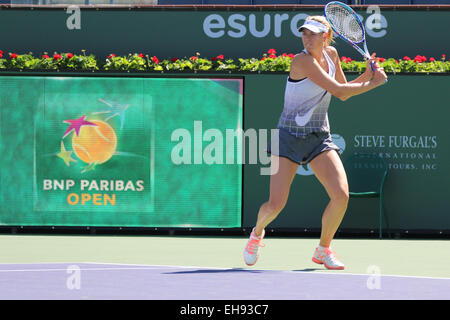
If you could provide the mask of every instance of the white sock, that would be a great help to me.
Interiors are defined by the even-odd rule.
[[[261,236],[257,236],[253,227],[252,232],[252,236],[257,239],[260,239]]]
[[[323,251],[328,248],[330,247],[323,247],[320,245],[318,245],[318,249],[319,251]]]

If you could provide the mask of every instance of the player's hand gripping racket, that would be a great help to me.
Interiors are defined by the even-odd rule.
[[[333,30],[338,36],[351,45],[367,60],[372,59],[366,45],[365,36],[365,31],[362,23],[360,19],[353,9],[344,3],[338,1],[329,2],[325,7],[324,13]],[[380,67],[372,60],[371,65],[373,72]],[[362,42],[364,50],[359,46]]]

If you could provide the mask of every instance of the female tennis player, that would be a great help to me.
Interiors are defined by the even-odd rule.
[[[270,198],[259,209],[256,225],[253,229],[244,251],[244,260],[247,265],[255,265],[259,255],[258,251],[265,234],[264,228],[276,218],[286,204],[291,184],[299,166],[309,163],[315,175],[326,190],[330,198],[328,205],[323,213],[320,241],[314,252],[312,260],[319,264],[324,264],[327,269],[344,269],[344,265],[329,246],[345,214],[349,197],[347,178],[338,152],[339,148],[332,142],[328,118],[328,109],[332,95],[344,101],[351,97],[371,90],[385,83],[388,78],[381,67],[373,71],[369,64],[377,60],[375,52],[367,62],[366,71],[353,81],[347,82],[341,67],[337,50],[330,45],[333,39],[333,33],[330,25],[323,16],[309,16],[300,28],[304,50],[293,57],[289,76],[286,83],[284,108],[278,123],[279,135],[278,141],[272,140],[270,149],[271,159]],[[273,146],[277,141],[279,148]]]

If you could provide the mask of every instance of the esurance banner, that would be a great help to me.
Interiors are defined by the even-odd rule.
[[[199,53],[204,57],[214,57],[221,54],[228,58],[240,58],[261,57],[269,49],[274,48],[279,53],[296,53],[302,50],[301,34],[298,29],[309,15],[323,15],[323,10],[302,8],[269,10],[200,10],[128,10],[85,9],[70,5],[67,9],[49,10],[35,9],[26,11],[26,19],[24,19],[24,9],[13,8],[0,11],[0,29],[3,33],[1,49],[6,52],[27,53],[31,51],[36,54],[47,52],[80,52],[84,50],[105,60],[109,54],[124,55],[131,53],[144,53],[161,58],[189,57]],[[439,39],[447,39],[450,26],[450,10],[392,10],[375,6],[355,8],[364,23],[368,47],[371,52],[376,52],[378,57],[387,57],[402,58],[406,56],[413,57],[418,54],[439,59],[444,54],[450,56],[446,42]],[[363,59],[353,48],[337,38],[335,44],[341,56]],[[428,30],[433,30],[431,36]],[[101,43],[95,39],[102,39]]]
[[[1,197],[0,222],[5,225],[148,226],[239,227],[241,219],[241,166],[237,161],[227,165],[207,162],[211,157],[202,133],[196,138],[199,123],[204,131],[212,128],[217,131],[229,129],[237,130],[242,122],[242,80],[238,79],[117,78],[47,77],[0,77],[1,134],[0,139],[1,152],[6,155],[1,159]],[[200,155],[202,161],[194,161]]]

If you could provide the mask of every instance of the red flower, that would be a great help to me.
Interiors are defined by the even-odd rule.
[[[283,53],[282,56],[283,57],[287,57],[288,56],[287,53]]]
[[[378,57],[378,61],[383,63],[384,61],[385,63],[385,58],[380,57],[379,59]]]
[[[4,55],[3,54],[5,53],[1,50],[0,49],[0,54]]]
[[[270,49],[266,52],[268,53],[272,55],[272,54],[276,54],[277,53],[275,49]]]
[[[51,58],[46,54],[45,53],[42,57],[42,58],[47,59]]]
[[[209,60],[212,61],[217,61],[217,58],[215,57],[213,57]]]
[[[398,60],[394,59],[394,60],[396,63],[397,65],[399,63]]]
[[[267,57],[263,57],[260,61],[264,61],[266,58]]]
[[[73,56],[73,54],[72,53],[67,53],[66,57],[67,56],[70,60]]]
[[[179,59],[177,58],[172,58],[171,61],[173,62],[175,62]]]
[[[294,58],[294,55],[292,54],[288,54],[288,57],[293,58]]]
[[[114,54],[110,54],[108,57],[108,59],[110,59],[114,57],[116,57],[116,55]]]
[[[17,54],[13,53],[11,54],[10,55],[11,60],[12,59],[15,59],[19,56]]]
[[[348,57],[342,56],[341,58],[341,62],[351,63],[349,62],[354,61],[352,59]]]
[[[273,58],[273,59],[277,58],[277,56],[273,54],[271,54],[270,53],[269,58]]]
[[[196,56],[192,56],[191,58],[190,56],[190,60],[196,61],[198,58]]]
[[[428,59],[424,56],[418,55],[414,58],[414,62],[419,63],[426,62],[427,60]]]
[[[155,55],[154,57],[153,55],[152,60],[155,64],[159,64],[159,60]]]
[[[222,59],[223,61],[224,57],[223,55],[219,55],[215,58],[220,59]]]
[[[407,56],[405,56],[404,55],[403,60],[407,61],[411,60],[411,58]]]
[[[146,57],[143,55],[145,54],[140,53],[138,56],[142,58]]]
[[[432,62],[436,61],[434,57],[430,57],[429,60],[431,62]]]
[[[442,58],[441,56],[442,60],[444,60],[446,59],[446,55],[444,54],[442,54]]]
[[[63,57],[59,54],[54,54],[53,58],[56,60],[58,60],[62,58]]]

